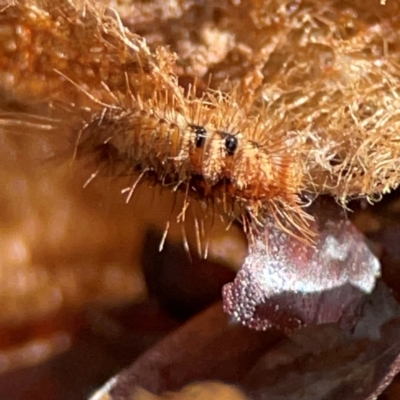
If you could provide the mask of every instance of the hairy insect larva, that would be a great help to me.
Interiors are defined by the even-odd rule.
[[[233,98],[226,96],[213,96],[210,92],[199,98],[168,93],[164,96],[156,96],[150,101],[143,102],[139,97],[134,100],[132,106],[104,110],[93,117],[91,121],[81,132],[81,142],[78,146],[78,153],[89,152],[88,143],[93,147],[94,143],[103,143],[107,148],[107,154],[115,153],[118,159],[130,170],[140,173],[139,180],[146,176],[154,176],[157,182],[177,188],[183,188],[196,197],[224,204],[227,212],[232,216],[237,217],[243,214],[247,222],[254,226],[261,222],[268,215],[272,214],[282,226],[291,225],[301,231],[307,228],[306,215],[302,209],[299,196],[302,180],[297,161],[288,153],[286,144],[268,139],[263,131],[263,126],[257,118],[245,115]],[[173,95],[174,100],[162,100]],[[226,207],[227,201],[232,207]]]

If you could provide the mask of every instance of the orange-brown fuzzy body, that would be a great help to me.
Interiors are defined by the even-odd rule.
[[[175,189],[183,189],[195,197],[224,205],[225,212],[235,217],[245,214],[251,215],[251,219],[263,219],[273,210],[277,210],[285,205],[287,209],[302,213],[299,195],[302,188],[303,175],[298,160],[288,153],[287,146],[257,142],[250,134],[258,122],[241,113],[232,98],[218,99],[215,105],[203,98],[193,98],[182,96],[173,101],[165,102],[158,97],[149,102],[143,102],[139,97],[131,107],[104,111],[95,116],[83,131],[77,154],[88,151],[102,142],[107,148],[107,154],[115,154],[117,159],[129,172],[138,172],[141,177],[150,176],[160,183]],[[218,112],[217,105],[225,110],[224,117]],[[281,210],[275,216],[280,219]]]

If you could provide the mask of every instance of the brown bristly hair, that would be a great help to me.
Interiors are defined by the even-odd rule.
[[[290,3],[241,1],[239,5],[219,5],[219,12],[225,15],[224,24],[236,34],[225,46],[236,46],[237,57],[227,57],[217,66],[208,69],[214,73],[209,85],[215,89],[202,87],[201,77],[187,92],[178,83],[186,70],[195,70],[194,59],[180,59],[164,46],[151,50],[145,39],[124,26],[135,26],[128,16],[91,0],[50,2],[27,0],[4,4],[0,22],[3,27],[1,31],[0,76],[4,89],[26,104],[47,101],[51,108],[61,104],[70,111],[67,118],[79,133],[78,154],[91,153],[93,148],[110,160],[164,185],[180,186],[185,193],[208,202],[221,204],[220,212],[242,219],[250,237],[271,215],[281,228],[310,241],[309,217],[305,211],[301,193],[332,194],[344,205],[349,198],[360,196],[373,199],[397,186],[399,182],[398,165],[400,149],[397,131],[399,126],[399,26],[390,7],[381,7],[372,0],[367,5],[357,2],[343,6],[334,1]],[[185,14],[176,34],[185,32]],[[236,21],[246,17],[246,32]],[[147,24],[144,31],[158,24]],[[22,64],[21,55],[29,55]],[[216,29],[225,29],[216,22]],[[232,92],[226,94],[227,85]]]

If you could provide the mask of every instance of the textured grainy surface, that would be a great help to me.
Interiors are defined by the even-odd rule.
[[[304,246],[295,239],[271,226],[267,225],[268,245],[262,239],[250,245],[249,254],[233,282],[226,285],[223,292],[225,310],[236,320],[253,328],[263,330],[273,327],[290,329],[306,324],[336,323],[344,327],[352,324],[357,311],[365,300],[365,295],[371,293],[380,275],[380,263],[366,244],[363,236],[341,212],[338,206],[324,204],[319,209],[314,227],[319,234],[315,246]]]

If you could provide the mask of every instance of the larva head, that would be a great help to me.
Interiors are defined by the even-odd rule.
[[[208,139],[205,143],[201,163],[201,168],[202,176],[208,184],[212,186],[225,178],[229,178],[227,173],[231,168],[231,166],[234,156],[238,149],[239,144],[243,138],[243,134],[231,134],[221,131],[216,131],[209,133]]]
[[[202,175],[206,182],[212,186],[223,180],[228,182],[228,189],[231,195],[246,202],[272,200],[277,197],[282,200],[293,197],[293,194],[299,191],[301,182],[301,172],[290,154],[286,152],[278,151],[274,148],[268,149],[266,145],[261,146],[254,141],[247,139],[243,133],[232,134],[224,131],[215,131],[205,144],[202,163]]]
[[[294,156],[286,152],[274,152],[273,149],[262,147],[253,142],[247,141],[238,151],[231,167],[230,178],[235,191],[240,193],[245,199],[254,200],[272,200],[276,198],[283,200],[293,198],[293,194],[298,193],[301,189],[302,172],[300,167]]]

